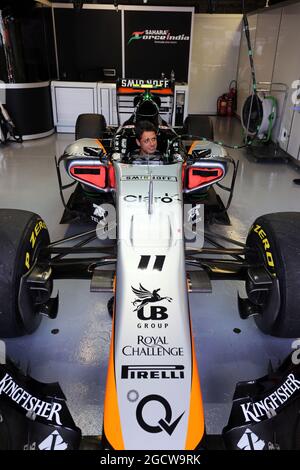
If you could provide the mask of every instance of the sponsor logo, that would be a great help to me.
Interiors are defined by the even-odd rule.
[[[138,269],[144,270],[148,268],[151,259],[151,257],[153,262],[153,260],[154,257],[155,260],[154,263],[152,265],[152,269],[155,270],[162,271],[165,259],[165,256],[161,255],[154,256],[153,259],[151,256],[149,255],[141,255],[141,258],[138,267]]]
[[[201,221],[202,221],[202,217],[200,213],[200,209],[202,208],[202,204],[199,204],[189,210],[188,211],[188,222],[191,223],[197,223]]]
[[[271,442],[268,442],[268,450],[280,450],[280,448],[279,444]]]
[[[44,221],[41,220],[37,222],[31,234],[30,239],[31,248],[34,249],[36,244],[37,238],[39,234],[43,229],[47,229],[47,227]],[[25,265],[28,270],[30,269],[31,265],[31,256],[30,252],[27,251],[25,255]]]
[[[153,199],[154,203],[158,203],[160,202],[165,203],[167,204],[172,203],[175,201],[181,201],[179,194],[173,194],[171,197],[167,192],[163,197],[159,196],[154,196]],[[138,203],[147,202],[149,198],[149,196],[137,195],[126,195],[123,200],[129,203]]]
[[[62,437],[61,436],[58,431],[55,431],[51,434],[37,446],[41,450],[63,450],[67,449],[68,445],[68,444],[64,442]]]
[[[32,450],[36,450],[37,445],[36,442],[31,443],[33,444],[27,444],[23,446],[23,450],[27,451]]]
[[[262,229],[260,225],[256,224],[257,225],[253,228],[254,232],[258,234],[258,235],[262,241],[265,252],[267,262],[268,266],[274,269],[275,265],[274,264],[273,256],[270,250],[271,247],[266,234],[264,230]]]
[[[128,175],[126,176],[122,176],[121,179],[123,181],[150,181],[150,180],[154,181],[173,182],[177,182],[177,177],[173,176],[169,176],[149,175]]]
[[[144,307],[150,303],[154,303],[159,302],[166,300],[170,303],[173,299],[170,297],[162,297],[157,293],[162,289],[156,289],[151,292],[143,287],[140,282],[139,286],[139,290],[131,286],[133,292],[138,298],[131,303],[135,306],[137,306],[134,311],[140,312]],[[151,313],[150,317],[144,317],[142,313],[142,317],[138,316],[141,319],[150,319],[154,320],[159,319],[164,319],[169,316],[165,313],[167,309],[163,307],[156,307],[153,311],[153,316]]]
[[[146,320],[144,321],[151,320],[157,321],[160,320],[164,320],[168,318],[167,309],[166,307],[160,306],[150,306],[145,312],[144,307],[142,307],[137,310],[136,308],[134,311],[138,310],[137,311],[137,317],[141,320]]]
[[[171,302],[173,299],[170,297],[161,297],[157,292],[161,289],[157,289],[151,292],[146,289],[140,284],[139,289],[131,288],[138,298],[131,303],[135,306],[134,312],[137,312],[137,316],[139,320],[142,320],[146,323],[138,323],[136,328],[167,328],[168,324],[160,321],[168,319],[167,308],[163,306],[147,305],[150,303],[160,302],[164,300]],[[156,323],[149,323],[149,321],[153,321]]]
[[[52,421],[59,425],[62,425],[59,413],[62,409],[62,405],[58,403],[53,402],[49,403],[41,400],[27,392],[15,382],[7,372],[0,382],[0,395],[4,394],[21,407],[25,410],[33,414],[44,418],[48,421]]]
[[[94,211],[92,216],[91,214],[91,219],[95,222],[99,224],[100,226],[108,228],[107,227],[108,223],[106,217],[108,215],[108,211],[99,205],[93,203],[93,207]]]
[[[121,379],[184,379],[184,365],[172,365],[168,366],[164,365],[132,365],[128,366],[126,365],[121,367]]]
[[[147,432],[154,434],[155,433],[159,433],[164,431],[171,436],[176,428],[181,419],[184,414],[184,412],[172,422],[172,411],[171,407],[169,403],[166,399],[159,395],[153,395],[149,395],[143,398],[139,403],[136,410],[136,415],[137,421],[141,428]],[[150,425],[144,418],[143,413],[144,407],[152,402],[159,402],[162,406],[162,417],[157,419],[157,424],[153,426],[153,422],[155,422],[155,416],[152,416],[151,423]]]
[[[143,36],[145,31],[136,31],[132,33],[130,39],[128,41],[128,46],[132,41],[142,39]]]
[[[246,429],[245,433],[243,435],[237,444],[237,447],[241,449],[242,450],[263,450],[265,446],[265,442],[262,440],[254,433],[249,429]]]
[[[157,329],[155,328],[161,329],[165,329],[169,327],[168,323],[157,323],[159,322],[153,323],[144,322],[142,323],[137,323],[137,328],[142,329]]]
[[[141,88],[146,85],[149,87],[169,88],[170,84],[168,79],[145,79],[147,80],[139,79],[122,79],[121,82],[121,86],[127,88],[135,88],[133,87]],[[128,127],[135,127],[133,126],[125,126]]]
[[[154,43],[171,44],[175,44],[182,41],[187,41],[190,39],[190,35],[180,34],[172,34],[170,30],[147,30],[141,31],[136,31],[132,33],[128,41],[128,45],[135,41],[139,40],[144,41],[153,41]]]
[[[146,347],[136,347],[129,345],[123,346],[122,351],[123,355],[128,356],[182,356],[184,355],[182,347],[169,347],[165,336],[156,336],[158,337],[150,336],[145,336],[139,335],[137,342],[138,346],[142,345]]]
[[[289,374],[287,378],[282,385],[275,390],[272,394],[257,402],[251,402],[245,403],[240,405],[244,414],[245,422],[259,422],[263,419],[273,417],[276,413],[276,409],[280,408],[296,391],[300,389],[300,381],[295,378],[294,374]]]

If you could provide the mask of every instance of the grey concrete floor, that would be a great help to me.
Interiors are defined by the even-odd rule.
[[[89,281],[70,280],[55,282],[55,291],[60,290],[60,307],[57,319],[53,320],[45,318],[40,327],[33,335],[6,341],[8,354],[24,368],[29,367],[31,375],[38,380],[59,382],[68,400],[68,406],[76,423],[85,435],[101,434],[104,395],[111,326],[111,320],[107,312],[106,304],[110,295],[89,293]],[[273,338],[260,333],[252,319],[240,320],[237,308],[237,289],[243,290],[242,283],[214,281],[212,294],[190,295],[192,320],[205,412],[207,433],[212,434],[220,433],[228,420],[233,392],[237,381],[254,379],[266,373],[269,360],[275,365],[291,351],[292,340]],[[66,145],[73,140],[74,135],[58,134],[45,139],[0,147],[0,206],[30,210],[39,213],[47,223],[52,240],[59,239],[71,231],[83,231],[84,226],[69,227],[59,224],[63,209],[59,194],[53,155],[60,155]],[[247,157],[245,150],[235,150],[230,152],[233,157],[240,160],[240,165],[235,192],[229,214],[232,226],[213,226],[214,230],[243,241],[251,224],[258,215],[271,212],[300,210],[300,187],[293,184],[292,179],[298,176],[296,171],[286,164],[274,163],[256,163]],[[229,144],[242,142],[239,121],[226,118],[214,118],[216,137]],[[237,327],[241,333],[233,332]],[[53,335],[55,329],[60,331]]]

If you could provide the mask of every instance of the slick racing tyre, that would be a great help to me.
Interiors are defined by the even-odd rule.
[[[246,243],[247,247],[251,249],[246,256],[246,260],[252,263],[259,263],[263,262],[266,268],[273,278],[278,281],[279,288],[278,305],[270,309],[270,298],[272,291],[267,294],[256,303],[262,306],[261,314],[254,316],[257,326],[265,333],[280,337],[300,337],[300,302],[300,213],[296,212],[288,212],[286,213],[276,213],[264,215],[258,218],[254,223],[249,232]],[[275,289],[274,284],[271,289]]]
[[[193,139],[201,138],[205,138],[209,140],[214,140],[214,132],[213,125],[211,120],[208,116],[202,115],[190,115],[185,119],[184,126],[184,133],[194,136]]]
[[[114,309],[114,303],[115,297],[113,297],[115,296],[111,297],[107,303],[107,307],[109,315],[112,317],[113,317]]]
[[[101,138],[106,130],[106,122],[104,116],[100,114],[80,114],[77,119],[75,127],[75,140],[83,138]]]
[[[41,321],[41,315],[36,313],[27,305],[26,311],[21,315],[19,308],[19,290],[21,278],[24,274],[30,270],[37,256],[43,247],[49,245],[50,241],[48,231],[44,221],[36,214],[27,211],[11,209],[0,209],[0,337],[14,337],[32,333],[37,329]]]

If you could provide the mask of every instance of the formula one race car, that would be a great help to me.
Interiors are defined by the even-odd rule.
[[[137,151],[135,127],[140,120],[147,120],[154,124],[158,132],[158,143],[156,160],[163,156],[165,161],[183,161],[189,169],[190,174],[187,178],[188,170],[184,175],[183,197],[185,202],[193,204],[205,204],[205,221],[230,224],[227,212],[232,199],[238,164],[228,156],[224,148],[213,142],[214,136],[212,123],[209,117],[197,115],[187,116],[183,127],[173,127],[174,91],[174,82],[167,80],[121,80],[116,83],[117,113],[119,123],[123,121],[118,128],[107,127],[104,116],[93,114],[83,114],[78,117],[75,130],[75,143],[67,147],[64,153],[56,163],[60,192],[65,209],[61,223],[68,223],[73,220],[100,222],[99,207],[104,203],[115,204],[111,189],[102,178],[95,178],[96,165],[100,160],[107,163],[107,154],[113,154],[113,159],[121,158],[130,162]],[[65,201],[64,190],[76,184],[75,190],[67,202]],[[215,184],[224,193],[228,193],[226,205],[214,189]],[[62,164],[71,179],[72,183],[63,183],[64,178],[61,173]],[[227,175],[228,185],[220,183]],[[129,113],[132,108],[134,114]]]
[[[239,280],[245,283],[247,297],[238,299],[239,311],[243,319],[253,315],[259,328],[266,333],[278,336],[295,337],[300,335],[300,318],[298,308],[300,296],[300,213],[279,213],[262,216],[255,221],[244,244],[202,229],[203,215],[200,207],[191,205],[185,215],[184,196],[186,189],[198,189],[208,174],[223,176],[226,160],[207,153],[203,159],[190,155],[183,159],[176,134],[171,133],[164,151],[150,158],[142,158],[138,153],[123,151],[123,136],[132,130],[130,122],[118,131],[111,153],[103,144],[92,139],[79,140],[67,149],[64,159],[67,171],[79,182],[114,197],[114,205],[99,208],[99,223],[95,229],[51,243],[45,222],[35,213],[12,209],[0,209],[0,338],[32,333],[37,329],[43,314],[55,319],[58,309],[58,298],[51,298],[54,279],[91,279],[91,292],[113,292],[108,307],[112,315],[112,334],[105,395],[102,449],[208,449],[212,446],[205,430],[203,406],[190,318],[189,293],[211,292],[211,280]],[[299,449],[300,367],[291,355],[278,369],[259,379],[237,384],[229,420],[220,437],[220,447],[230,449]],[[78,449],[82,436],[68,410],[63,393],[58,384],[41,383],[20,372],[13,363],[0,364],[0,447],[15,449]],[[198,244],[186,243],[188,233],[192,233]],[[98,242],[105,235],[111,240],[110,244]]]

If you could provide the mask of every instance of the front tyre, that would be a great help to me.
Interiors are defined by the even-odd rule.
[[[32,333],[37,329],[41,321],[41,315],[35,313],[33,309],[28,306],[24,316],[26,322],[24,321],[19,308],[18,301],[21,277],[30,270],[42,248],[50,244],[49,234],[45,222],[36,214],[27,211],[11,209],[0,209],[0,337],[14,337]]]
[[[277,313],[274,318],[274,309],[271,313],[268,307],[268,297],[264,299],[260,299],[260,304],[262,308],[262,313],[254,317],[258,327],[265,333],[280,337],[300,337],[300,213],[296,212],[287,212],[285,213],[276,213],[264,215],[256,219],[249,232],[246,243],[247,247],[251,249],[246,256],[246,260],[252,263],[256,263],[261,264],[262,262],[273,278],[278,280],[280,295],[280,305],[278,305]]]

